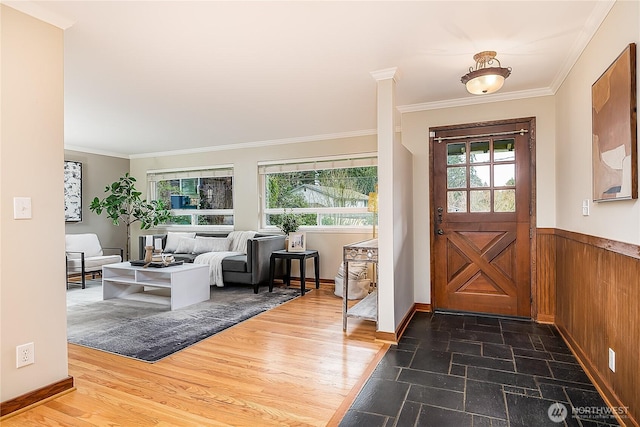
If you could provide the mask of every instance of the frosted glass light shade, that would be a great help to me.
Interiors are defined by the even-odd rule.
[[[485,68],[470,72],[461,79],[465,85],[469,93],[478,95],[494,93],[500,89],[503,85],[506,77],[510,76],[510,70],[506,68],[491,67],[489,68]]]

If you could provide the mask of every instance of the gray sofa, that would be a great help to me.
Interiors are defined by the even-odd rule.
[[[270,256],[273,251],[285,249],[285,236],[274,234],[258,234],[247,240],[247,251],[246,255],[229,256],[222,261],[223,279],[225,284],[240,284],[253,286],[254,293],[258,293],[259,285],[268,285],[269,280]],[[190,253],[175,253],[174,257],[177,261],[192,262],[197,255]],[[139,259],[144,259],[145,245],[146,236],[139,236]],[[195,236],[212,237],[227,237],[228,233],[212,233],[198,232]],[[283,265],[279,262],[276,266],[275,277],[283,277]],[[155,234],[153,240],[161,237],[163,249],[166,245],[167,234]]]

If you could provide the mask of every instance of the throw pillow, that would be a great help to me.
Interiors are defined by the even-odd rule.
[[[229,251],[230,241],[226,238],[210,237],[196,236],[195,241],[195,247],[193,252],[196,254],[200,254],[208,252],[216,252]]]
[[[195,238],[188,238],[182,237],[179,241],[177,248],[174,253],[179,253],[190,254],[194,252],[195,246],[196,241]]]
[[[177,249],[181,237],[182,238],[194,238],[196,233],[194,232],[168,232],[165,246],[163,252],[174,253]]]

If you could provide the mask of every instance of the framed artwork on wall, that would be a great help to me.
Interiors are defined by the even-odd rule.
[[[636,45],[632,42],[627,47],[592,86],[592,161],[593,183],[593,201],[598,202],[637,199],[638,191],[636,85]]]
[[[82,219],[82,163],[73,161],[64,161],[64,198],[65,222],[80,222]]]

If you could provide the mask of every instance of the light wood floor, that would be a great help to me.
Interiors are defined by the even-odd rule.
[[[69,344],[69,374],[74,377],[76,390],[2,421],[3,427],[22,426],[162,426],[314,426],[337,425],[388,346],[374,340],[375,326],[373,322],[350,319],[346,335],[342,330],[341,299],[325,288],[314,291],[248,320],[154,364],[142,362]]]

